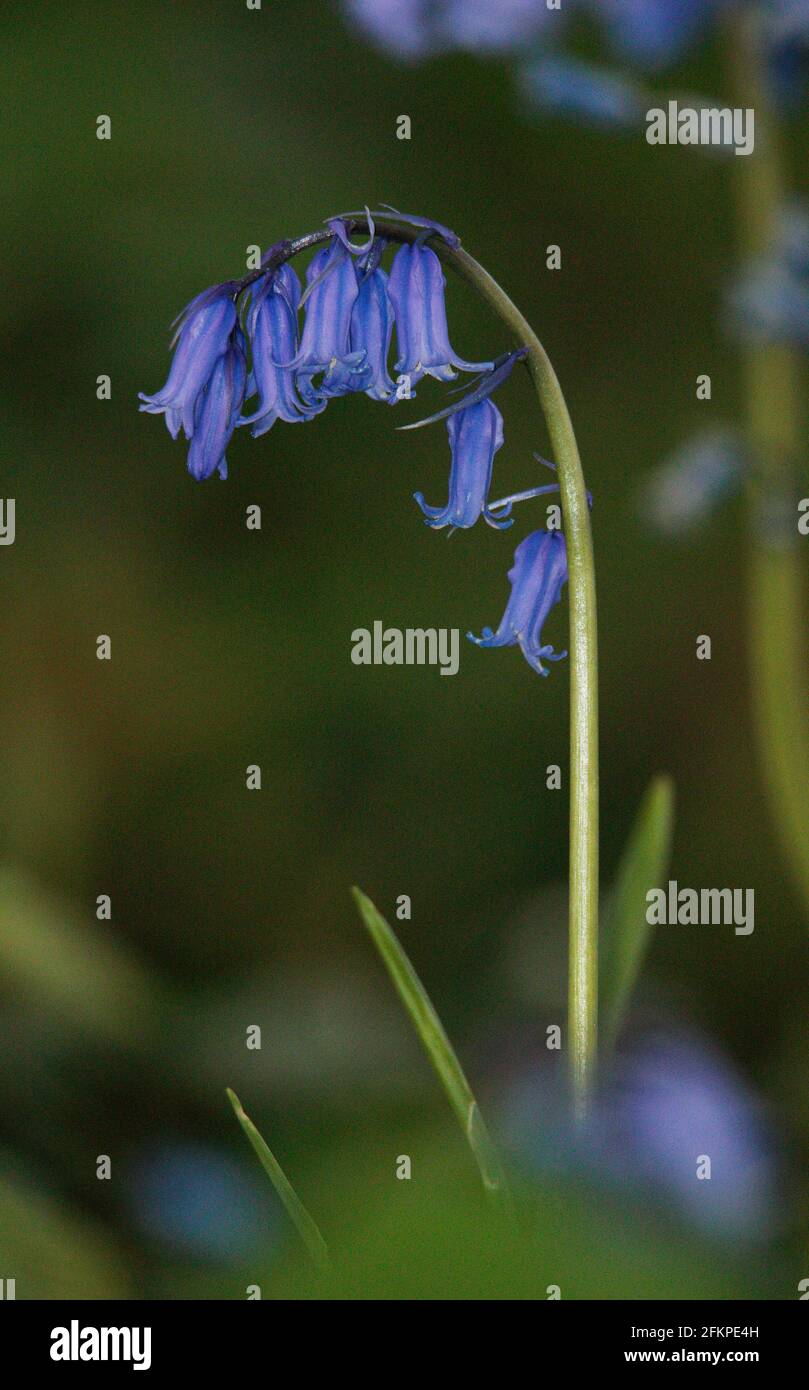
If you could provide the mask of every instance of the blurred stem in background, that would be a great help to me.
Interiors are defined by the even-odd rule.
[[[743,363],[747,426],[753,470],[749,486],[750,556],[748,587],[751,678],[758,751],[772,813],[783,852],[804,905],[809,913],[809,683],[807,679],[806,613],[797,525],[795,462],[803,445],[799,361],[796,351],[786,344],[761,342],[745,348]],[[773,246],[788,192],[777,125],[770,100],[758,16],[748,11],[734,25],[731,47],[736,101],[756,110],[755,149],[749,156],[734,160],[740,251],[746,259],[768,254]]]
[[[594,1084],[597,1047],[599,829],[597,629],[595,571],[588,501],[576,439],[564,396],[550,360],[533,330],[495,280],[461,248],[442,247],[442,256],[474,286],[527,350],[527,363],[548,428],[559,479],[568,558],[571,668],[570,713],[569,975],[568,1048],[575,1113],[582,1119]]]

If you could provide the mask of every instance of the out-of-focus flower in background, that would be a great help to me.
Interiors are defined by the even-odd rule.
[[[716,1237],[736,1242],[763,1242],[777,1236],[783,1165],[776,1133],[756,1097],[719,1050],[695,1033],[677,1029],[647,1034],[617,1061],[584,1132],[576,1132],[569,1119],[565,1100],[541,1066],[512,1083],[505,1123],[516,1156],[535,1170],[564,1174],[576,1170],[582,1178],[637,1203],[639,1199]]]
[[[575,59],[553,55],[544,55],[520,65],[517,76],[519,89],[530,108],[607,128],[630,130],[640,128],[643,114],[648,104],[643,92],[632,79],[626,78],[608,69]]]
[[[702,526],[718,507],[739,491],[746,475],[745,453],[740,435],[729,427],[720,427],[700,433],[672,452],[645,480],[639,495],[639,509],[642,521],[661,535],[674,539],[681,538]]]
[[[762,42],[766,45],[772,97],[782,111],[796,108],[804,100],[809,80],[809,3],[805,0],[565,0],[560,8],[549,9],[546,0],[386,0],[343,0],[342,8],[349,21],[381,50],[398,62],[417,62],[452,51],[468,51],[483,58],[498,56],[514,64],[519,88],[528,109],[591,121],[596,125],[643,129],[637,106],[642,92],[624,68],[654,76],[670,71],[698,45],[721,31],[722,22],[732,13],[754,12],[759,20]],[[605,49],[605,62],[582,61],[575,46],[579,33],[594,36],[598,50]]]
[[[236,1262],[260,1248],[263,1258],[269,1258],[285,1243],[287,1233],[281,1214],[275,1211],[258,1175],[255,1183],[244,1167],[214,1146],[186,1141],[158,1141],[139,1151],[127,1174],[127,1202],[136,1225],[156,1242],[187,1256]]]
[[[809,348],[809,214],[804,204],[794,203],[782,212],[774,245],[769,252],[744,265],[729,287],[726,302],[726,322],[731,332],[739,341],[748,343],[777,342],[804,349]]]

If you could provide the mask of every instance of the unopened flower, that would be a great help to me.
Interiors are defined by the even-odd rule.
[[[556,661],[563,659],[568,653],[556,653],[551,645],[543,644],[542,629],[550,611],[559,600],[568,575],[565,537],[560,531],[538,530],[524,539],[515,550],[514,564],[508,575],[511,586],[511,594],[498,629],[484,628],[480,638],[468,633],[469,640],[486,648],[518,645],[529,664],[539,675],[548,675],[541,660]]]
[[[413,494],[425,516],[428,525],[435,529],[451,526],[464,529],[473,526],[482,515],[489,525],[502,530],[512,524],[508,517],[511,507],[507,506],[499,518],[488,507],[488,496],[492,475],[494,454],[503,444],[503,421],[501,413],[491,400],[484,400],[450,416],[447,425],[452,458],[449,485],[449,499],[445,508],[426,505],[421,492]]]
[[[246,380],[246,361],[244,341],[241,331],[236,328],[229,347],[218,359],[209,380],[198,398],[195,412],[194,427],[188,458],[188,471],[198,480],[206,479],[216,470],[223,479],[227,477],[226,449],[240,415],[244,399]]]
[[[455,368],[470,372],[487,371],[493,366],[492,362],[468,363],[455,354],[449,342],[444,293],[445,282],[439,258],[428,246],[415,244],[402,246],[395,255],[388,284],[388,291],[395,313],[398,354],[394,371],[404,374],[413,385],[426,374],[445,381],[455,379]]]
[[[163,389],[152,396],[140,393],[141,409],[148,413],[164,413],[169,431],[174,439],[182,428],[188,440],[194,435],[196,407],[201,392],[208,382],[218,361],[228,348],[237,320],[233,293],[239,286],[230,282],[208,289],[193,300],[180,315],[179,324],[173,343],[176,347],[168,379]]]

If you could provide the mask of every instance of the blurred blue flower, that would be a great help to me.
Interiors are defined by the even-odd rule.
[[[700,434],[672,453],[647,479],[640,493],[640,508],[642,519],[655,530],[668,537],[681,537],[698,528],[720,505],[741,488],[746,472],[745,454],[741,439],[736,432],[728,428],[717,428]]]
[[[426,374],[444,381],[453,380],[457,374],[454,368],[469,372],[491,370],[492,362],[473,363],[460,359],[449,344],[444,293],[445,282],[439,258],[428,246],[416,244],[401,246],[394,258],[388,285],[388,292],[395,314],[398,357],[394,371],[404,374],[413,386]]]
[[[522,64],[518,71],[519,86],[524,96],[534,108],[602,126],[628,130],[639,129],[648,103],[645,96],[633,82],[606,69],[572,59],[550,55],[534,59]]]
[[[426,504],[420,491],[414,494],[429,526],[437,530],[448,526],[465,529],[473,526],[482,514],[488,524],[500,530],[513,524],[507,518],[511,509],[510,504],[497,518],[487,505],[495,452],[503,445],[503,417],[492,401],[487,399],[454,414],[446,421],[451,451],[451,464],[448,504],[444,507],[433,507]]]
[[[572,1124],[564,1091],[536,1066],[513,1083],[507,1103],[506,1127],[516,1156],[544,1173],[580,1177],[625,1197],[636,1211],[640,1199],[659,1206],[712,1235],[738,1242],[761,1241],[778,1234],[783,1164],[773,1129],[753,1094],[720,1053],[697,1035],[668,1031],[646,1036],[626,1055],[618,1058],[583,1130]],[[710,1176],[698,1177],[698,1171],[708,1172],[704,1159],[710,1159]]]
[[[402,0],[342,0],[347,17],[379,47],[401,61],[419,61],[444,52],[461,49],[484,55],[506,55],[516,63],[518,80],[524,97],[539,109],[627,129],[633,122],[633,108],[644,96],[633,82],[605,66],[588,64],[553,52],[560,49],[568,18],[587,13],[600,28],[609,52],[620,62],[653,74],[672,67],[715,30],[726,12],[749,9],[757,13],[774,100],[783,108],[793,108],[804,101],[809,83],[809,0],[565,0],[561,10],[549,10],[544,0]]]
[[[775,244],[770,252],[745,265],[729,287],[726,302],[726,319],[731,332],[743,342],[778,342],[809,349],[809,215],[802,205],[795,204],[783,211]]]
[[[809,75],[809,0],[763,0],[763,29],[768,51],[768,63],[772,92],[778,103],[786,110],[794,109],[805,99]]]
[[[227,478],[227,464],[225,452],[242,410],[246,384],[246,358],[244,338],[238,327],[232,336],[230,346],[218,360],[208,381],[197,400],[194,421],[194,430],[188,457],[188,471],[200,482],[217,471],[222,479]]]
[[[216,1260],[239,1260],[254,1255],[257,1249],[270,1258],[281,1246],[286,1236],[281,1216],[241,1165],[222,1152],[207,1145],[185,1142],[161,1142],[142,1151],[127,1175],[127,1197],[137,1223],[150,1237],[188,1256]]]
[[[297,317],[301,288],[296,272],[290,265],[284,265],[258,282],[247,317],[247,323],[252,345],[253,365],[253,386],[260,396],[256,411],[239,419],[239,425],[252,424],[251,432],[255,438],[268,431],[278,419],[291,423],[308,420],[325,407],[327,402],[304,407],[296,392],[293,370],[289,364],[295,359],[298,350]]]
[[[176,347],[167,381],[163,389],[154,395],[140,394],[141,410],[150,413],[165,413],[167,427],[174,439],[182,428],[189,440],[194,434],[198,398],[211,377],[217,362],[228,348],[237,320],[234,297],[239,288],[236,282],[227,282],[204,291],[189,304],[177,320],[178,326],[171,346]]]
[[[377,46],[402,61],[415,61],[454,49],[494,55],[515,50],[547,34],[554,34],[561,29],[569,0],[558,10],[549,10],[545,0],[343,0],[346,14]]]
[[[350,389],[351,377],[364,371],[365,352],[351,349],[350,340],[352,312],[358,296],[358,286],[353,257],[336,235],[328,245],[315,254],[307,269],[306,313],[299,350],[293,361],[298,392],[307,407],[317,406],[330,397],[343,394]],[[315,376],[321,376],[320,384],[314,385]]]
[[[485,627],[480,638],[468,633],[468,638],[478,645],[487,648],[518,645],[529,665],[539,674],[545,677],[548,673],[541,660],[561,661],[568,653],[556,653],[553,647],[542,642],[542,628],[550,611],[560,599],[562,587],[567,580],[567,563],[565,537],[560,531],[538,530],[524,539],[515,550],[513,568],[507,573],[512,589],[504,614],[496,633]]]
[[[589,6],[604,26],[609,43],[618,56],[646,69],[655,70],[664,68],[678,61],[690,46],[705,34],[721,12],[736,0],[586,0]]]
[[[773,1141],[753,1096],[722,1057],[707,1045],[682,1035],[650,1038],[625,1061],[603,1101],[604,1163],[615,1175],[641,1188],[663,1190],[682,1215],[697,1225],[741,1240],[763,1235],[775,1220],[777,1189]],[[710,1161],[710,1177],[697,1178],[697,1165],[706,1156]]]

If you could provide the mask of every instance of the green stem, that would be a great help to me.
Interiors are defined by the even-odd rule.
[[[576,439],[564,396],[548,355],[528,322],[492,276],[463,247],[450,245],[436,233],[428,238],[437,255],[467,281],[507,327],[519,346],[527,349],[526,362],[546,421],[558,474],[568,559],[571,676],[570,695],[570,760],[569,961],[568,1048],[574,1108],[577,1117],[583,1118],[594,1085],[597,1049],[598,975],[598,717],[597,638],[595,572],[588,501]],[[241,281],[244,286],[274,265],[331,238],[331,229],[322,228],[296,240],[280,243],[264,268]],[[394,216],[374,216],[377,234],[393,241],[412,243],[426,233]],[[342,218],[350,234],[369,232],[366,215],[351,212]]]
[[[559,478],[567,548],[569,580],[571,680],[570,695],[570,733],[569,990],[569,1052],[574,1108],[579,1119],[584,1116],[594,1083],[597,1047],[598,963],[598,708],[596,600],[594,560],[587,494],[576,439],[564,396],[549,358],[532,328],[495,280],[464,249],[441,246],[440,254],[473,286],[528,351],[527,362],[546,422]]]
[[[743,361],[748,433],[755,467],[749,490],[750,516],[750,563],[748,585],[752,695],[758,751],[772,816],[784,856],[805,906],[809,910],[809,698],[804,587],[798,541],[794,463],[803,445],[800,374],[797,353],[783,344],[760,344],[746,349]],[[732,48],[737,99],[756,111],[756,140],[754,153],[735,162],[740,250],[748,258],[771,252],[777,233],[777,220],[785,200],[786,183],[776,121],[771,109],[763,67],[763,50],[755,16],[748,14],[736,26]]]

